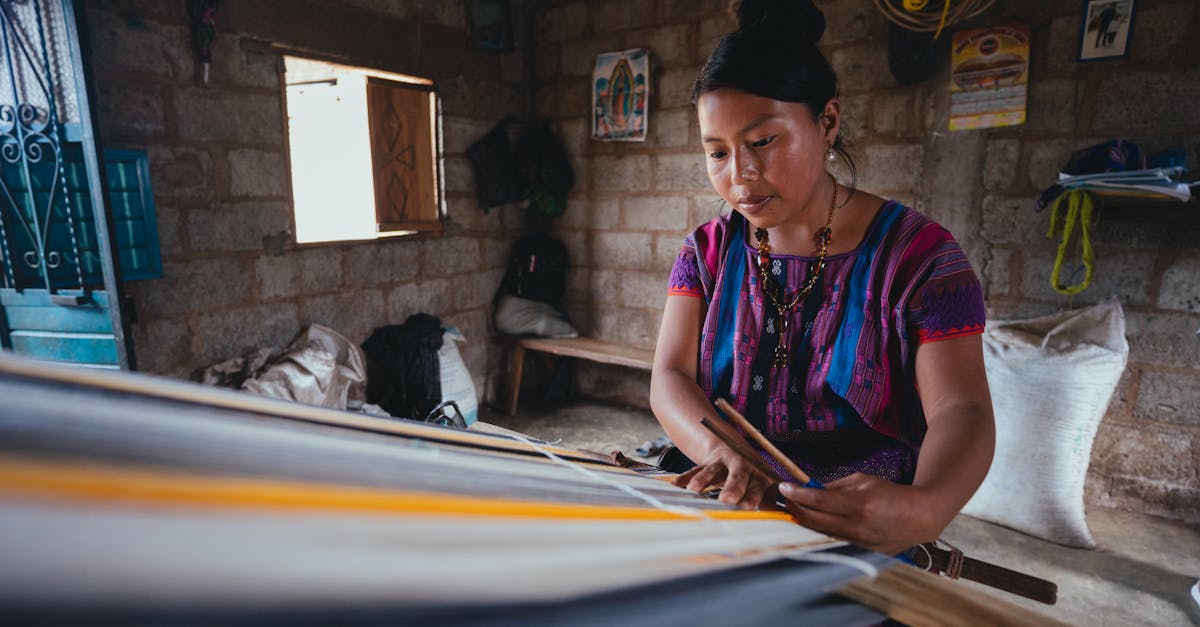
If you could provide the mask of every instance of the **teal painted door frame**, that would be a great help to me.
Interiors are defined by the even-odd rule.
[[[95,92],[87,50],[87,24],[74,0],[32,0],[27,3],[0,2],[0,79],[6,81],[0,91],[14,102],[0,102],[0,185],[5,193],[0,198],[0,265],[4,266],[0,294],[0,339],[5,349],[38,359],[108,368],[134,369],[135,365],[122,296],[117,248],[111,237],[114,222],[101,148],[95,130]],[[99,283],[83,276],[80,241],[84,223],[77,220],[71,208],[71,192],[87,194],[93,214],[86,234],[94,235],[92,245],[100,264]],[[68,142],[81,153],[86,177],[86,190],[68,190],[65,180],[64,149]],[[48,33],[61,33],[57,45],[50,42]]]

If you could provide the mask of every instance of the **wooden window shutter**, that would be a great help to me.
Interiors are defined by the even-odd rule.
[[[440,230],[440,218],[434,130],[434,93],[429,86],[404,84],[372,77],[367,80],[367,104],[376,206],[377,230],[381,232]]]

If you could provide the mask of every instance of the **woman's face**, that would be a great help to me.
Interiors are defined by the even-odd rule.
[[[720,89],[700,95],[697,105],[702,142],[706,154],[707,172],[714,187],[721,197],[757,227],[770,228],[800,217],[816,198],[814,191],[820,189],[825,175],[826,147],[836,136],[840,119],[840,105],[835,98],[826,105],[824,115],[815,119],[806,105],[775,100],[732,89]],[[826,213],[818,211],[822,219]]]

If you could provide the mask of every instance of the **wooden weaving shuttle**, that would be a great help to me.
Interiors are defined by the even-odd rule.
[[[811,488],[824,488],[823,484],[812,478],[781,452],[724,398],[718,398],[715,402],[716,407],[720,411],[781,467],[789,473],[802,487]]]
[[[758,471],[770,477],[774,477],[779,481],[778,473],[773,469],[752,450],[746,442],[730,435],[706,417],[701,419],[701,424]]]

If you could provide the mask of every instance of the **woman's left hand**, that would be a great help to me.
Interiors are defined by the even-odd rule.
[[[780,484],[779,490],[785,501],[789,512],[804,526],[882,553],[893,555],[919,544],[935,540],[953,515],[946,516],[936,499],[921,487],[897,484],[868,474],[856,473],[825,485],[825,489],[804,488],[791,483]]]

